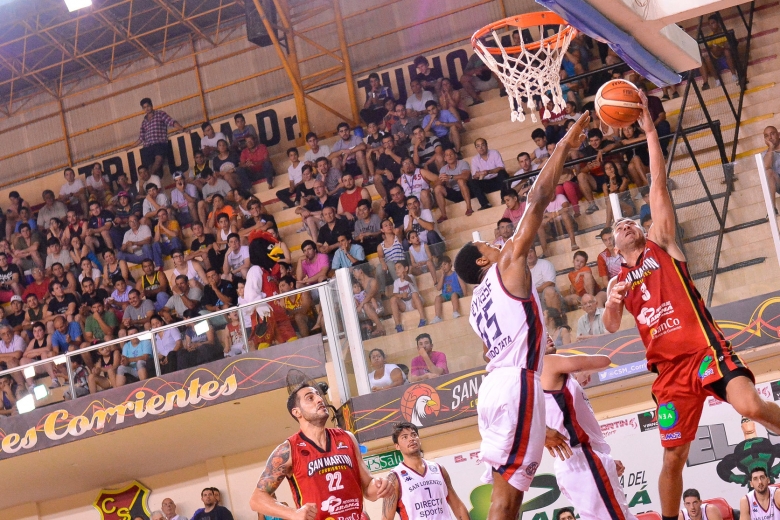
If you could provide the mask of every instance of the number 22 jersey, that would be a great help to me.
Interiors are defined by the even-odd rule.
[[[469,321],[473,329],[481,338],[487,348],[486,356],[490,360],[486,368],[488,372],[498,368],[511,367],[541,372],[543,354],[547,336],[542,317],[542,310],[536,290],[532,285],[530,298],[520,298],[513,295],[505,288],[497,264],[493,264],[488,270],[483,280],[474,290],[471,304]]]
[[[359,465],[363,462],[356,458],[356,448],[350,435],[342,430],[328,428],[326,445],[324,451],[300,431],[288,439],[290,444],[292,465],[292,475],[288,478],[297,508],[307,503],[314,503],[317,509],[316,520],[360,520],[363,507],[363,496]]]

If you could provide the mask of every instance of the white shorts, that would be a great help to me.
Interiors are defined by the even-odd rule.
[[[565,461],[555,458],[554,469],[558,485],[562,493],[575,507],[581,520],[637,520],[628,508],[626,498],[620,485],[615,462],[610,455],[598,452],[589,446],[578,446],[573,449],[573,456]]]
[[[405,307],[405,312],[409,312],[413,310],[414,310],[413,302],[412,298],[406,300],[399,298],[399,300]]]
[[[480,459],[488,466],[481,480],[486,483],[493,483],[493,471],[498,472],[511,485],[522,492],[528,490],[540,463],[543,453],[546,429],[545,420],[545,400],[538,373],[523,369],[508,367],[495,369],[488,374],[479,389],[478,400],[478,421],[481,438]]]

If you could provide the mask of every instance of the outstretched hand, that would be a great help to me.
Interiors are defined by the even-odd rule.
[[[586,132],[590,123],[590,113],[586,110],[580,117],[575,124],[570,127],[566,134],[560,142],[566,145],[571,149],[577,149],[584,141],[586,137]]]
[[[647,134],[650,132],[655,132],[655,125],[652,117],[648,108],[648,100],[646,94],[640,90],[639,93],[642,105],[642,113],[638,120],[639,125],[645,134]]]

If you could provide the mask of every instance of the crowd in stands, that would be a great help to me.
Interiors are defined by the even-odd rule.
[[[272,188],[277,174],[256,129],[237,113],[231,136],[216,131],[209,122],[202,123],[203,136],[189,171],[168,172],[173,183],[163,182],[168,128],[182,129],[177,121],[145,99],[140,102],[145,111],[139,139],[143,164],[137,168],[137,181],[122,173],[108,175],[97,162],[84,180],[68,167],[58,193],[45,189],[37,216],[30,203],[12,191],[0,239],[0,303],[7,304],[0,318],[0,368],[15,367],[242,303],[244,281],[250,268],[248,238],[255,231],[265,231],[280,239],[283,253],[276,282],[281,293],[325,281],[339,268],[353,268],[355,301],[366,339],[387,333],[382,321],[391,317],[395,331],[404,331],[403,312],[417,312],[419,328],[427,325],[425,305],[435,306],[434,324],[444,319],[444,306],[451,306],[453,319],[462,316],[460,301],[469,290],[454,272],[440,225],[452,217],[447,204],[464,201],[466,218],[476,211],[492,208],[488,195],[498,191],[505,208],[491,239],[498,247],[511,236],[525,209],[525,197],[557,142],[585,109],[594,117],[582,149],[572,151],[570,159],[585,159],[563,173],[538,235],[539,247],[528,254],[533,278],[544,307],[548,328],[557,346],[605,333],[601,317],[607,280],[616,274],[620,264],[608,226],[614,218],[609,203],[601,237],[605,248],[593,264],[577,243],[581,218],[597,211],[596,197],[618,193],[623,216],[640,215],[643,227],[653,223],[646,200],[649,158],[639,125],[617,130],[601,124],[588,99],[606,80],[625,76],[647,92],[647,82],[621,64],[616,56],[580,34],[574,38],[563,61],[562,78],[588,71],[597,49],[603,63],[614,67],[586,78],[563,83],[567,103],[563,112],[550,114],[527,137],[536,144],[516,157],[519,169],[510,173],[501,154],[482,137],[474,140],[476,155],[465,161],[462,154],[464,125],[469,123],[469,106],[481,104],[483,92],[500,88],[497,79],[475,54],[458,80],[443,77],[422,55],[414,60],[417,75],[411,80],[409,98],[401,101],[373,72],[361,116],[367,127],[362,138],[345,122],[337,125],[338,140],[328,147],[313,132],[305,136],[307,151],[289,148],[288,182],[275,192],[278,200],[301,218],[299,233],[307,233],[297,264],[279,231],[274,214],[252,193],[253,184],[264,181]],[[163,374],[242,352],[232,335],[240,328],[237,313],[215,319],[207,331],[170,328],[154,339]],[[85,394],[154,375],[151,341],[136,339],[71,358],[78,381],[76,394]],[[417,337],[419,356],[411,361],[411,370],[385,365],[381,350],[370,357],[377,388],[448,372],[445,357],[433,349],[428,333]],[[283,304],[299,338],[323,330],[317,294],[301,294],[283,299]],[[548,259],[550,241],[567,238],[574,254],[567,284],[555,284],[559,273]],[[649,108],[660,136],[671,134],[661,98],[648,94]],[[66,378],[62,366],[42,365],[35,368],[49,375],[55,388]],[[34,383],[18,372],[4,382],[18,394]],[[417,280],[430,276],[436,294],[432,301],[423,300]],[[575,331],[567,321],[567,311],[583,309]],[[372,201],[369,185],[374,184],[380,200]],[[228,340],[218,338],[214,330],[228,330]]]

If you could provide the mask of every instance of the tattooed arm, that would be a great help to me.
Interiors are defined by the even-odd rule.
[[[469,512],[464,504],[455,491],[451,483],[450,477],[447,471],[443,466],[439,465],[443,477],[448,491],[447,501],[454,514],[455,518],[458,520],[470,520]]]
[[[316,506],[312,504],[305,504],[298,510],[285,506],[277,502],[273,496],[278,487],[284,479],[292,474],[291,448],[289,441],[285,441],[272,452],[250,500],[250,506],[252,510],[261,514],[280,518],[284,520],[314,520],[316,513]]]
[[[390,472],[387,477],[389,489],[389,494],[383,499],[382,514],[382,520],[393,520],[396,514],[399,496],[399,483],[396,475],[394,472]]]

